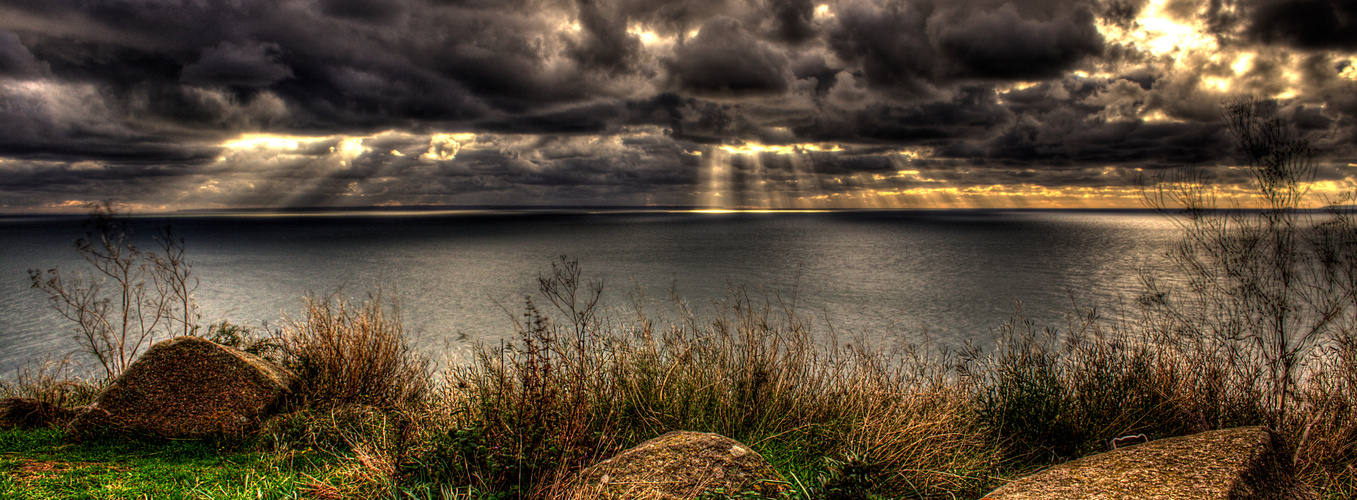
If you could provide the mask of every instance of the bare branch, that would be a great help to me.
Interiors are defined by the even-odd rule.
[[[29,270],[32,287],[46,293],[51,307],[63,317],[75,323],[76,340],[81,349],[98,360],[109,378],[115,377],[157,338],[193,334],[198,330],[198,308],[193,296],[198,283],[185,256],[183,239],[174,239],[169,227],[159,229],[156,252],[144,252],[135,246],[125,217],[109,202],[91,204],[85,234],[76,241],[75,248],[89,267],[83,272],[65,274],[59,269]]]

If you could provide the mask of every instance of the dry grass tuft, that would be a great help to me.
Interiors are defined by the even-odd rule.
[[[386,410],[398,410],[417,406],[428,390],[428,363],[410,348],[398,311],[393,307],[385,307],[381,295],[373,295],[357,306],[334,296],[321,299],[311,295],[306,298],[302,318],[291,322],[281,333],[280,343],[286,365],[298,375],[297,392],[309,406],[369,405]]]
[[[1327,348],[1317,362],[1317,366],[1305,379],[1298,397],[1300,410],[1285,428],[1297,444],[1297,463],[1300,474],[1316,486],[1345,498],[1351,498],[1357,494],[1357,338],[1350,337]]]
[[[0,379],[0,398],[29,398],[63,407],[86,405],[94,401],[103,389],[106,380],[91,380],[80,376],[86,372],[67,357],[54,359],[48,358],[29,362],[16,370],[12,379]]]
[[[900,493],[940,495],[944,492],[975,492],[977,487],[991,482],[990,474],[999,464],[1000,456],[996,448],[986,441],[969,404],[972,398],[972,389],[953,385],[924,388],[883,400],[860,416],[861,420],[851,428],[846,440],[846,456],[880,469],[886,484],[894,484]]]

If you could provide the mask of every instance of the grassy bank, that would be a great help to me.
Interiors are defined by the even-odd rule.
[[[1108,439],[1137,432],[1161,438],[1241,425],[1271,425],[1295,446],[1301,476],[1332,499],[1357,495],[1353,444],[1357,435],[1357,348],[1335,343],[1309,358],[1283,412],[1268,405],[1266,369],[1257,358],[1221,355],[1227,347],[1205,337],[1148,329],[1153,323],[1106,322],[1091,311],[1074,312],[1061,328],[1039,328],[1019,316],[995,329],[995,349],[948,352],[921,345],[880,351],[867,343],[823,335],[775,298],[733,292],[713,315],[698,317],[679,304],[638,303],[605,311],[578,264],[564,260],[542,277],[539,295],[525,303],[513,342],[479,347],[473,363],[436,370],[408,346],[398,315],[375,298],[360,302],[312,299],[299,319],[276,333],[217,328],[215,339],[252,350],[291,366],[302,379],[285,413],[271,421],[258,439],[222,449],[208,443],[138,443],[115,438],[83,443],[67,442],[57,430],[0,433],[0,496],[65,498],[551,498],[561,496],[576,471],[627,447],[675,429],[717,432],[742,441],[769,459],[789,483],[791,498],[976,498],[1008,479],[1048,465],[1104,450]],[[95,388],[38,370],[3,384],[5,395],[36,396],[70,405],[87,401]]]

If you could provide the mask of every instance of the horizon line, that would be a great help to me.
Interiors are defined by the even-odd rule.
[[[322,216],[426,216],[430,215],[589,214],[663,213],[678,214],[782,214],[805,213],[953,213],[1008,212],[1129,213],[1153,213],[1162,211],[1154,208],[1094,207],[1020,207],[924,208],[863,208],[859,207],[802,209],[798,208],[736,208],[687,205],[437,205],[338,207],[313,206],[299,207],[261,207],[182,209],[170,211],[131,212],[127,215],[134,218],[157,217],[230,216],[253,217]],[[59,217],[86,216],[86,211],[50,212],[16,212],[0,210],[0,217],[19,217],[26,216]],[[1322,210],[1329,207],[1302,210]]]
[[[1031,212],[1102,213],[1177,213],[1180,209],[1109,207],[947,207],[943,208],[897,207],[885,208],[863,207],[807,208],[715,207],[696,205],[528,205],[478,204],[474,205],[402,205],[396,206],[376,205],[343,207],[325,206],[215,208],[180,209],[169,211],[129,211],[123,213],[131,218],[215,216],[231,217],[346,216],[391,216],[553,214],[641,214],[646,213],[667,214],[714,214],[871,213],[1008,213]],[[72,217],[88,215],[88,211],[7,211],[0,208],[0,217]],[[1357,210],[1357,204],[1334,204],[1325,206],[1296,209],[1303,212],[1316,212],[1335,209]],[[1256,211],[1262,208],[1218,208],[1214,211]]]

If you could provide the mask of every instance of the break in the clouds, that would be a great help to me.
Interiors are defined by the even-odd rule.
[[[697,205],[732,208],[1139,206],[1137,182],[1167,168],[1190,166],[1214,170],[1228,190],[1245,182],[1219,112],[1221,101],[1243,92],[1277,100],[1281,114],[1317,146],[1316,193],[1353,191],[1357,173],[1357,7],[1341,0],[824,0],[236,0],[232,1],[0,0],[0,211],[59,209],[108,198],[146,209],[444,204]]]

